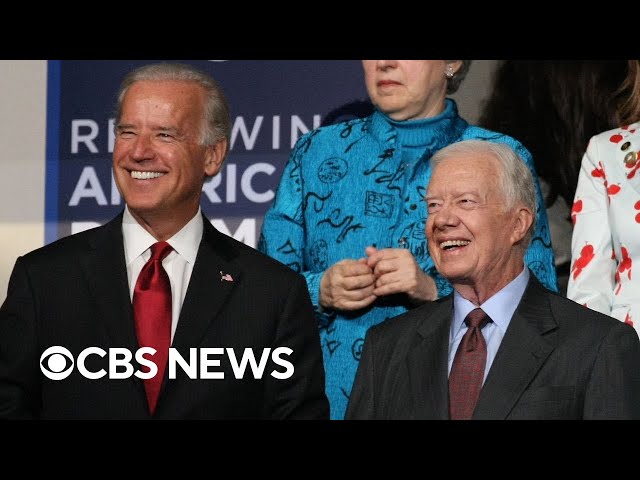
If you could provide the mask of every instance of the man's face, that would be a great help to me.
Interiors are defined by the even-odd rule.
[[[201,145],[202,131],[204,124],[204,105],[205,93],[203,88],[192,82],[166,81],[141,81],[133,84],[124,97],[121,117],[117,126],[113,156],[113,172],[119,190],[134,216],[177,219],[187,221],[198,211],[202,186],[205,176],[214,175],[220,169],[222,159],[215,155],[214,148]]]
[[[527,212],[515,206],[507,210],[501,186],[498,161],[487,154],[447,158],[434,169],[426,194],[428,214],[426,229],[429,251],[439,272],[454,285],[506,285],[522,267],[522,249],[512,246],[523,238],[527,227]]]

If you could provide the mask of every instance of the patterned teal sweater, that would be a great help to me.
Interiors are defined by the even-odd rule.
[[[378,111],[368,117],[319,128],[304,135],[297,142],[286,165],[273,203],[265,215],[258,248],[305,276],[319,323],[326,375],[326,391],[330,401],[332,419],[343,419],[366,332],[372,326],[411,308],[405,294],[379,298],[372,306],[358,311],[323,311],[318,304],[320,279],[328,267],[345,258],[355,259],[365,257],[364,248],[370,245],[380,248],[396,247],[410,249],[421,268],[435,279],[440,297],[451,293],[453,287],[436,272],[428,252],[425,234],[426,208],[423,200],[431,174],[430,157],[438,150],[449,144],[466,139],[481,139],[509,144],[520,155],[534,175],[538,199],[537,228],[525,258],[529,267],[546,287],[558,291],[547,218],[531,155],[519,142],[510,137],[470,125],[458,115],[456,103],[448,98],[445,111],[437,117],[412,121],[397,122]]]

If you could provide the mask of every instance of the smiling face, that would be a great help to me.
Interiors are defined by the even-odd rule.
[[[164,221],[174,224],[180,228],[194,216],[198,209],[204,178],[218,172],[222,164],[224,147],[201,145],[204,116],[205,90],[194,82],[174,81],[138,81],[130,87],[123,100],[120,119],[116,127],[116,135],[113,156],[113,173],[119,190],[134,217],[141,223]]]
[[[475,292],[482,291],[484,300],[502,288],[522,271],[524,251],[517,243],[521,241],[531,224],[532,216],[529,210],[518,205],[508,209],[503,194],[498,160],[487,154],[472,155],[468,153],[447,158],[435,167],[426,194],[428,214],[426,229],[429,251],[439,272],[452,283],[457,290],[471,287]]]
[[[371,101],[384,113],[394,120],[399,121],[433,117],[441,113],[444,109],[447,84],[445,69],[449,68],[453,73],[461,67],[461,61],[429,60],[362,60],[366,87]]]

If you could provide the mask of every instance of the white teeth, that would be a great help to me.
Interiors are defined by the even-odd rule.
[[[139,179],[143,180],[157,178],[164,175],[164,173],[147,171],[131,171],[131,177],[135,179]]]
[[[457,247],[469,245],[470,241],[462,240],[451,240],[443,242],[440,244],[440,248],[454,247],[459,246]]]

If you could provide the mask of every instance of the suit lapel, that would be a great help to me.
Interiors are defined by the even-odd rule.
[[[216,316],[231,292],[241,281],[239,266],[233,260],[237,254],[226,236],[217,231],[203,214],[204,224],[203,237],[199,247],[197,256],[179,319],[172,346],[178,349],[183,356],[188,353],[188,349],[198,346],[211,322]]]
[[[122,214],[102,227],[96,230],[94,235],[89,238],[90,251],[80,261],[89,291],[93,298],[100,317],[104,323],[112,346],[128,348],[132,353],[138,348],[128,283],[121,226]]]
[[[418,324],[416,343],[407,355],[407,365],[412,393],[415,400],[415,415],[417,419],[448,419],[448,355],[449,333],[452,311],[452,297],[448,297],[437,303],[434,310]]]
[[[556,334],[552,331],[557,328],[548,303],[548,293],[531,272],[530,281],[509,325],[480,394],[472,419],[505,419],[521,395],[555,347]]]

